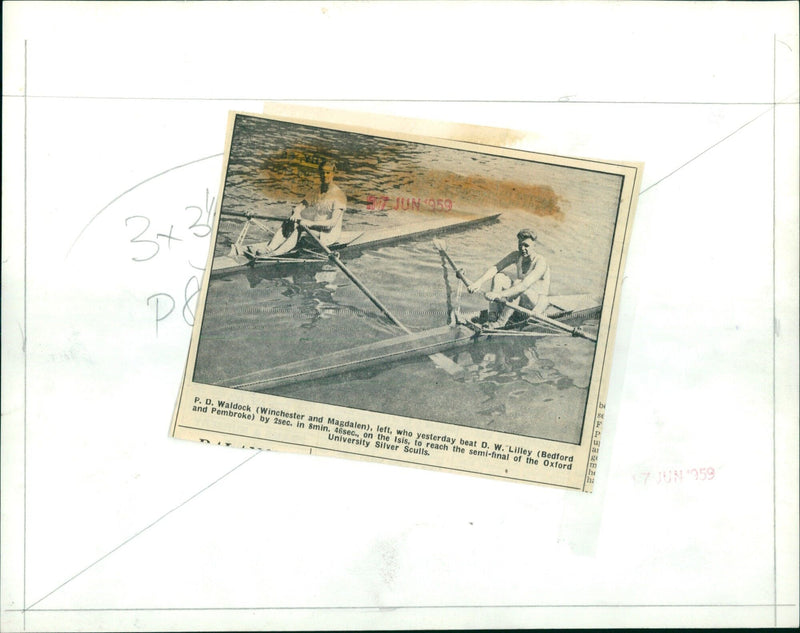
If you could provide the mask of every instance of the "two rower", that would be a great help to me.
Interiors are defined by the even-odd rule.
[[[325,245],[333,244],[339,239],[342,229],[342,220],[347,204],[347,198],[343,191],[334,183],[335,163],[326,158],[318,165],[319,187],[309,192],[295,208],[290,216],[275,234],[266,249],[258,250],[255,255],[276,257],[290,252],[295,248],[301,235],[301,227],[310,231]]]
[[[535,314],[542,315],[548,306],[549,302],[548,298],[550,290],[550,268],[543,256],[534,251],[534,246],[537,236],[531,229],[522,229],[517,235],[518,249],[510,252],[495,264],[487,269],[480,278],[468,286],[467,290],[471,293],[476,292],[487,280],[492,279],[491,289],[483,295],[490,303],[487,327],[497,328],[505,326],[514,311],[505,302],[533,310]],[[511,267],[511,276],[502,272]]]
[[[477,292],[485,282],[491,279],[491,289],[483,295],[490,303],[487,326],[498,328],[506,325],[515,310],[506,303],[530,309],[537,315],[543,315],[549,304],[550,280],[550,268],[543,256],[535,252],[534,247],[537,237],[534,231],[526,228],[517,233],[518,247],[485,271],[482,276],[466,288],[471,293]],[[279,256],[294,250],[301,235],[300,227],[313,232],[314,236],[325,246],[335,243],[341,235],[343,215],[347,205],[346,194],[334,183],[335,163],[325,158],[319,165],[319,188],[312,191],[295,207],[291,215],[275,234],[265,251],[253,253],[260,256]],[[510,276],[502,272],[512,267]]]

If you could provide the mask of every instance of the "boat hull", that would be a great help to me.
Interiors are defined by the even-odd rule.
[[[344,255],[357,253],[364,250],[386,246],[404,241],[470,229],[497,221],[499,214],[468,219],[458,218],[443,218],[431,221],[413,223],[403,227],[392,227],[356,234],[356,238],[328,246],[330,249]],[[241,255],[222,255],[213,257],[211,275],[213,277],[241,272],[255,267],[274,266],[295,266],[299,264],[325,263],[326,259],[322,258],[318,261],[303,255],[288,255],[276,260],[266,258],[259,259],[243,254]],[[352,233],[342,233],[350,238]]]
[[[318,379],[353,371],[396,362],[413,356],[428,355],[470,343],[475,334],[467,328],[459,326],[444,326],[422,332],[406,334],[381,341],[355,347],[340,351],[255,372],[217,383],[220,386],[255,391],[265,391],[275,387]]]
[[[471,328],[461,324],[441,327],[403,335],[267,369],[257,371],[216,383],[220,386],[253,391],[266,391],[281,386],[324,378],[352,371],[385,365],[412,357],[428,355],[469,345],[479,340],[512,333],[531,337],[552,336],[553,332],[535,325],[493,332],[477,332]],[[588,318],[599,314],[599,308],[589,295],[573,295],[553,298],[553,303],[546,313],[564,322],[581,318]],[[560,305],[574,306],[572,310],[564,311]]]

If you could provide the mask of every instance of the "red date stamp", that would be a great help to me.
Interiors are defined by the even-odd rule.
[[[411,197],[398,197],[392,198],[388,196],[378,196],[368,195],[367,200],[366,210],[420,210],[429,209],[433,211],[450,211],[453,207],[453,202],[449,199],[442,199]]]
[[[654,472],[640,472],[633,475],[634,484],[647,485],[671,485],[692,482],[700,482],[711,481],[715,479],[717,474],[715,467],[701,467],[699,468],[684,468],[659,470]]]

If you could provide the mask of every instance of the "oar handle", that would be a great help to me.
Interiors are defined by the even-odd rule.
[[[585,338],[593,342],[597,342],[597,338],[583,332],[577,327],[573,328],[553,319],[545,316],[536,314],[531,310],[527,309],[499,297],[497,301],[505,306],[528,316],[533,319],[551,326],[555,328],[573,335]],[[445,246],[442,242],[437,240],[433,243],[452,267],[456,275],[466,286],[470,286],[471,283],[456,265],[447,252]]]
[[[257,218],[262,220],[266,220],[283,221],[290,218],[287,216],[281,216],[265,215],[232,211],[227,210],[221,212],[221,216],[222,215],[233,217],[237,217],[249,219],[253,218]]]
[[[458,279],[467,286],[471,286],[471,282],[457,266],[450,256],[446,249],[444,242],[438,239],[434,240],[434,244],[437,249],[453,269]]]
[[[472,282],[463,274],[462,270],[457,268],[455,264],[446,251],[442,251],[445,257],[453,268],[455,273],[457,277],[464,285],[468,287],[472,285]]]
[[[598,342],[596,338],[581,331],[580,328],[568,326],[558,321],[545,316],[537,314],[530,310],[507,301],[503,299],[497,299],[500,303],[532,318],[560,330],[571,334],[575,336],[582,337],[594,342]]]
[[[361,290],[374,305],[390,319],[390,321],[410,335],[411,331],[396,318],[369,290],[340,260],[338,256],[334,253],[314,235],[312,231],[301,224],[299,225],[328,256],[330,261],[340,268],[345,275]]]

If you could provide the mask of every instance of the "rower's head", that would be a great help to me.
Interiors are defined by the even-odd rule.
[[[323,159],[318,168],[319,170],[320,184],[322,189],[326,190],[329,185],[333,182],[334,175],[336,167],[335,162],[329,159]]]
[[[528,257],[533,253],[534,244],[537,239],[536,233],[532,230],[527,228],[519,231],[517,235],[518,243],[518,249],[521,255]]]

